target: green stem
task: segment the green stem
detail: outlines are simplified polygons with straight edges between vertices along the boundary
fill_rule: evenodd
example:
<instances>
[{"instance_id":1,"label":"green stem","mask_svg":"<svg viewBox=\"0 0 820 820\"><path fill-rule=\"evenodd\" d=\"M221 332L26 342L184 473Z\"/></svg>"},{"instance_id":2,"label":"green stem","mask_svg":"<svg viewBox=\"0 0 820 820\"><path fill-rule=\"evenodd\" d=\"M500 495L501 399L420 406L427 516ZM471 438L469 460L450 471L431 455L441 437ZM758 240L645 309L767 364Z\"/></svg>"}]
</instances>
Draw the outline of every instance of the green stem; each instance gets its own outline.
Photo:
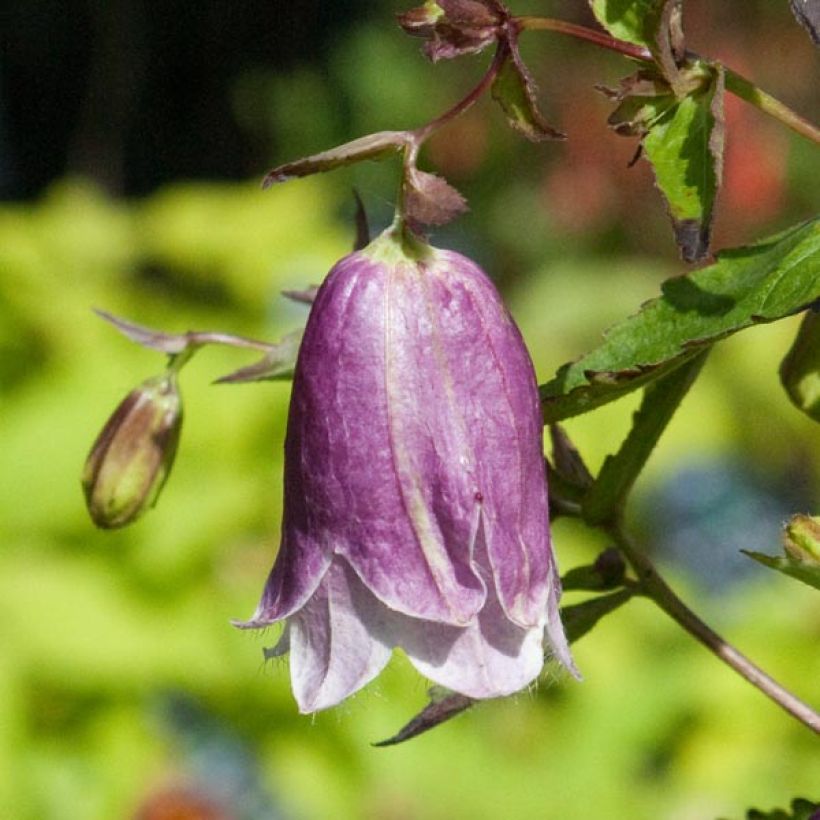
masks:
<instances>
[{"instance_id":1,"label":"green stem","mask_svg":"<svg viewBox=\"0 0 820 820\"><path fill-rule=\"evenodd\" d=\"M609 526L607 530L634 570L645 593L661 609L715 655L783 709L815 733L820 734L820 714L786 689L725 640L697 616L676 594L659 574L652 563L622 530L618 523Z\"/></svg>"},{"instance_id":2,"label":"green stem","mask_svg":"<svg viewBox=\"0 0 820 820\"><path fill-rule=\"evenodd\" d=\"M607 457L594 483L584 497L581 514L588 524L603 525L614 519L622 508L629 492L668 423L697 376L708 353L706 349L668 374L646 387L643 400L639 409L634 415L632 427L617 454Z\"/></svg>"},{"instance_id":3,"label":"green stem","mask_svg":"<svg viewBox=\"0 0 820 820\"><path fill-rule=\"evenodd\" d=\"M738 97L781 122L796 132L820 145L820 128L799 115L777 99L756 86L748 80L730 69L726 68L726 88Z\"/></svg>"},{"instance_id":4,"label":"green stem","mask_svg":"<svg viewBox=\"0 0 820 820\"><path fill-rule=\"evenodd\" d=\"M726 88L733 94L777 120L797 133L820 145L820 129L774 97L759 88L751 82L727 67L726 72ZM519 30L544 30L568 35L617 52L628 57L646 62L654 62L654 57L648 49L610 36L592 29L551 18L524 16L513 19ZM698 57L693 54L686 54L691 57Z\"/></svg>"}]
</instances>

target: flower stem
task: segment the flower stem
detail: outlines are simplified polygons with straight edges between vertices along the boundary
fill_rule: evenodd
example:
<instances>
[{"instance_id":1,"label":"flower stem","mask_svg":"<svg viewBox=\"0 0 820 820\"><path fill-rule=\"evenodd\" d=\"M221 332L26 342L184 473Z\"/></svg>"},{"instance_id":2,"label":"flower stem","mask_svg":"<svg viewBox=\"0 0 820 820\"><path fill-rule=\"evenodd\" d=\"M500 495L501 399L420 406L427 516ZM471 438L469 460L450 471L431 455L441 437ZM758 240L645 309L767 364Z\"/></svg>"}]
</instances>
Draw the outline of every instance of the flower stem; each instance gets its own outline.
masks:
<instances>
[{"instance_id":1,"label":"flower stem","mask_svg":"<svg viewBox=\"0 0 820 820\"><path fill-rule=\"evenodd\" d=\"M734 71L726 68L726 88L732 93L746 102L779 121L790 129L820 145L820 129L780 101ZM617 52L628 57L646 62L653 62L654 58L649 50L637 45L614 38L604 33L582 26L551 18L524 16L513 19L519 30L544 30L568 35Z\"/></svg>"},{"instance_id":2,"label":"flower stem","mask_svg":"<svg viewBox=\"0 0 820 820\"><path fill-rule=\"evenodd\" d=\"M748 80L730 69L725 68L726 88L738 97L781 122L796 132L820 145L820 128L799 115L777 99L756 86Z\"/></svg>"},{"instance_id":3,"label":"flower stem","mask_svg":"<svg viewBox=\"0 0 820 820\"><path fill-rule=\"evenodd\" d=\"M532 16L524 16L514 18L515 23L519 30L544 30L568 35L617 52L625 56L644 61L653 61L653 56L649 50L640 46L614 38L602 32L558 19Z\"/></svg>"},{"instance_id":4,"label":"flower stem","mask_svg":"<svg viewBox=\"0 0 820 820\"><path fill-rule=\"evenodd\" d=\"M631 540L617 523L608 527L607 531L621 550L635 572L644 591L661 609L714 654L783 709L814 732L820 735L820 714L786 689L715 632L690 609L683 602L660 575L650 560Z\"/></svg>"},{"instance_id":5,"label":"flower stem","mask_svg":"<svg viewBox=\"0 0 820 820\"><path fill-rule=\"evenodd\" d=\"M433 133L472 107L488 89L496 77L508 53L506 46L500 44L496 51L492 62L487 70L478 83L466 96L445 112L430 122L411 132L412 142L416 153L423 142Z\"/></svg>"}]
</instances>

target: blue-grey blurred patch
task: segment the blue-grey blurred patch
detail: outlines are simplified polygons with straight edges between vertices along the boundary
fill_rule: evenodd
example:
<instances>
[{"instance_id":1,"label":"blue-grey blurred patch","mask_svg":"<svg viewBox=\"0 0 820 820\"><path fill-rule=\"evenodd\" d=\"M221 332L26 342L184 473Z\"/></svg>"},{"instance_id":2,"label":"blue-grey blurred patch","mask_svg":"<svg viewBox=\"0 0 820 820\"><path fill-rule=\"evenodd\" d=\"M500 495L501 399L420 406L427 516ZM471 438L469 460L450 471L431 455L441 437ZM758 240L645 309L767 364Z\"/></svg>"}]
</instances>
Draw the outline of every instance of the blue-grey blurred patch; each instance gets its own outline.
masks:
<instances>
[{"instance_id":1,"label":"blue-grey blurred patch","mask_svg":"<svg viewBox=\"0 0 820 820\"><path fill-rule=\"evenodd\" d=\"M147 795L146 806L161 804L194 806L208 818L239 820L286 820L289 816L263 780L257 756L251 743L241 736L229 722L210 712L206 706L186 694L169 692L162 695L155 705L156 713L163 730L168 733L175 752L172 776L180 780L178 784L173 782L160 789L161 793ZM150 807L143 816L153 816Z\"/></svg>"},{"instance_id":2,"label":"blue-grey blurred patch","mask_svg":"<svg viewBox=\"0 0 820 820\"><path fill-rule=\"evenodd\" d=\"M742 553L741 549L771 553L779 553L782 525L790 515L806 506L809 481L799 481L799 468L786 475L759 475L752 464L736 458L691 461L643 496L639 502L648 535L659 557L668 558L686 571L708 591L715 592L760 574L760 569Z\"/></svg>"}]
</instances>

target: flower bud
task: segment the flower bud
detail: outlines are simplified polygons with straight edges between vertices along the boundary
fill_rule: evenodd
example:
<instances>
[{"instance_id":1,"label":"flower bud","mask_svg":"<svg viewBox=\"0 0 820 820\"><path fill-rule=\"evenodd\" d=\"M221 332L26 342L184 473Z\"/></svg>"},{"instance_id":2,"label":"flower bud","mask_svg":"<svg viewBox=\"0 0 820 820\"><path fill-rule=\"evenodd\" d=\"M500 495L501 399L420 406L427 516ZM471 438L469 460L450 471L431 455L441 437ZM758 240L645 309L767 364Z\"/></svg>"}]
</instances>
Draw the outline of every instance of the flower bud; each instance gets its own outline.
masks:
<instances>
[{"instance_id":1,"label":"flower bud","mask_svg":"<svg viewBox=\"0 0 820 820\"><path fill-rule=\"evenodd\" d=\"M333 706L377 676L396 646L402 648L414 666L431 681L474 699L508 695L532 683L542 668L545 649L575 672L558 612L560 581L550 542L545 462L542 450L542 421L534 371L522 339L491 281L474 263L459 254L437 250L393 228L363 249L341 260L328 275L313 304L296 364L285 448L285 486L281 547L255 616L241 627L263 627L282 620L287 624L274 656L290 650L291 682L301 711L310 712Z\"/></svg>"},{"instance_id":2,"label":"flower bud","mask_svg":"<svg viewBox=\"0 0 820 820\"><path fill-rule=\"evenodd\" d=\"M96 525L102 528L116 528L130 524L154 504L171 469L177 448L182 420L182 405L175 372L170 372L147 380L129 393L116 409L98 436L87 458L82 477L82 484L89 512Z\"/></svg>"},{"instance_id":3,"label":"flower bud","mask_svg":"<svg viewBox=\"0 0 820 820\"><path fill-rule=\"evenodd\" d=\"M783 534L783 542L786 553L794 559L802 562L820 565L820 517L815 517L799 514L793 516L786 524Z\"/></svg>"}]
</instances>

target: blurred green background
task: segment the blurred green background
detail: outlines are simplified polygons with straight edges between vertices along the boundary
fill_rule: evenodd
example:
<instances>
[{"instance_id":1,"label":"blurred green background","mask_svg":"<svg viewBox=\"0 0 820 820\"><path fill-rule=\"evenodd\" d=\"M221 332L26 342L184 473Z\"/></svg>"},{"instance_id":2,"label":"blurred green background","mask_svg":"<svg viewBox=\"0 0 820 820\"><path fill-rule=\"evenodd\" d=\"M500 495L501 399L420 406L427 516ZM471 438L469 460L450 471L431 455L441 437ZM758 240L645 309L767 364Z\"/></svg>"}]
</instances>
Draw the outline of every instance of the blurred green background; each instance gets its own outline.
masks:
<instances>
[{"instance_id":1,"label":"blurred green background","mask_svg":"<svg viewBox=\"0 0 820 820\"><path fill-rule=\"evenodd\" d=\"M375 1L329 11L320 4L249 4L240 28L227 3L167 4L163 13L183 42L175 51L154 7L121 1L107 6L115 22L138 6L150 21L134 49L167 48L155 89L132 67L94 85L92 68L129 27L107 27L84 6L85 18L67 20L71 4L17 4L17 32L32 38L48 22L52 46L66 27L88 25L75 107L47 107L20 121L9 77L23 82L35 49L5 48L0 234L0 817L24 820L335 818L374 820L529 818L743 818L747 807L785 806L797 794L820 800L820 755L812 735L745 684L646 602L631 602L577 645L580 685L549 669L541 685L512 699L485 705L404 746L377 750L368 744L391 735L425 703L425 683L398 654L386 673L362 693L329 713L300 718L289 693L286 662L263 663L262 651L276 636L237 632L228 623L253 611L278 544L287 383L213 387L210 381L252 360L242 351L212 348L199 354L181 376L186 415L176 467L156 509L129 530L97 532L85 513L78 478L89 447L111 410L134 385L163 368L162 357L132 345L91 314L92 306L171 331L211 328L273 340L303 323L307 311L279 294L317 281L352 244L352 185L361 192L376 228L389 220L397 168L373 164L261 192L257 181L269 165L372 131L417 125L443 109L477 79L487 56L432 67L391 23L401 4ZM635 145L606 131L607 102L591 88L630 72L627 62L582 44L534 34L524 48L539 79L545 112L571 139L534 147L508 132L488 100L435 139L425 157L467 195L472 211L433 240L472 255L496 278L528 341L541 380L595 344L604 328L655 295L663 278L683 272L647 167L626 168ZM779 553L779 525L792 511L819 512L820 446L818 427L788 404L776 371L796 329L796 318L746 332L720 345L653 456L633 503L633 524L686 598L726 637L807 701L820 701L820 595L746 560L739 548ZM806 142L730 99L726 178L716 230L717 247L742 243L813 214L820 188L815 154ZM810 116L818 58L782 3L691 3L687 4L691 47L724 60ZM629 397L566 425L592 467L620 444L638 397ZM561 569L589 562L607 543L578 525L559 519L553 529ZM520 3L513 8L589 23L582 3ZM181 116L172 99L203 105L198 119ZM239 28L268 46L246 49ZM151 131L162 116L185 127ZM30 76L60 72L35 60ZM203 80L212 62L221 79Z\"/></svg>"}]
</instances>

